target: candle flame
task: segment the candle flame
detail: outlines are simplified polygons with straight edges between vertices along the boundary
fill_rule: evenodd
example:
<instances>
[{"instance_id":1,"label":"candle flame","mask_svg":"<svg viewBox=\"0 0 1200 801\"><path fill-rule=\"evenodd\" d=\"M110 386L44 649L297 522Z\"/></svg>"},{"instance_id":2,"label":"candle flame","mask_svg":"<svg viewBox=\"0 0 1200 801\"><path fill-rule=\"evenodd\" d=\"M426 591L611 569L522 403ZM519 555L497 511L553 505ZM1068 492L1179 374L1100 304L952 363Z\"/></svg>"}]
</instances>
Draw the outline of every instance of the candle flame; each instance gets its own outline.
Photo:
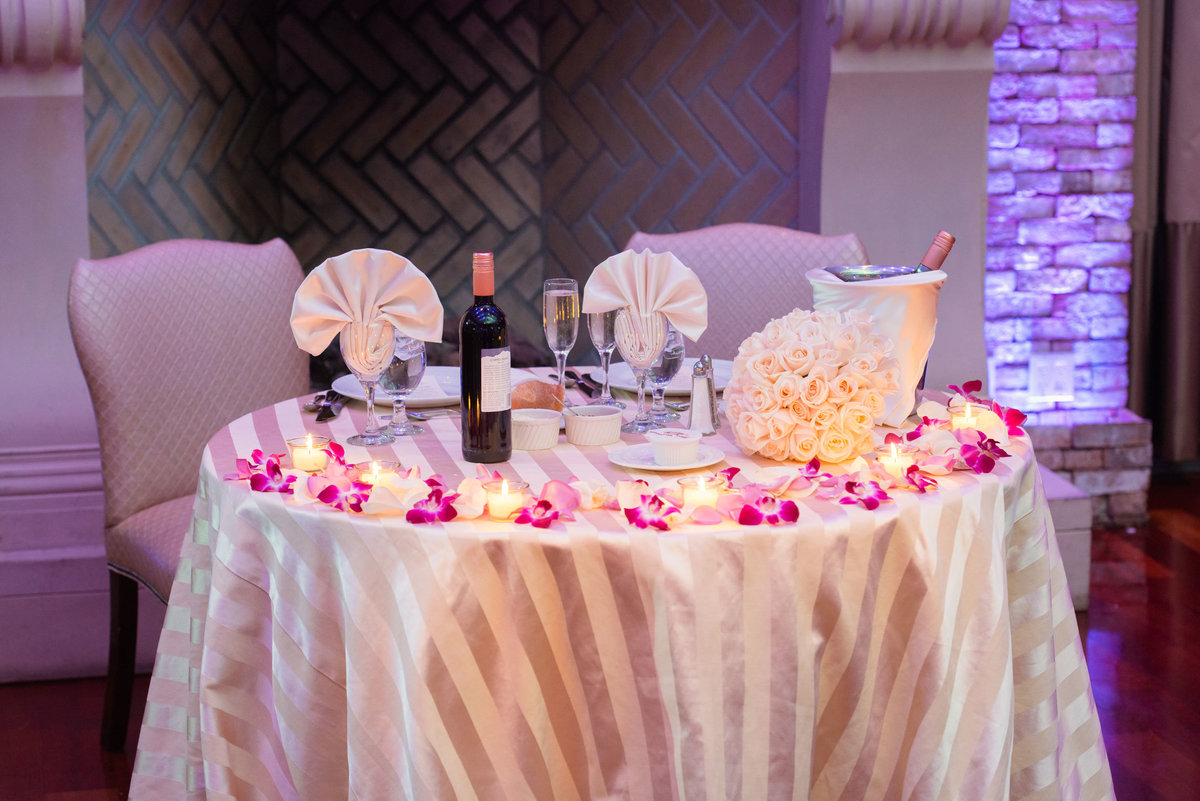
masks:
<instances>
[{"instance_id":1,"label":"candle flame","mask_svg":"<svg viewBox=\"0 0 1200 801\"><path fill-rule=\"evenodd\" d=\"M965 408L965 417L968 419L972 418L972 410L971 405L968 401Z\"/></svg>"},{"instance_id":2,"label":"candle flame","mask_svg":"<svg viewBox=\"0 0 1200 801\"><path fill-rule=\"evenodd\" d=\"M501 497L503 498L508 495L508 483L506 479L503 478L501 486Z\"/></svg>"},{"instance_id":3,"label":"candle flame","mask_svg":"<svg viewBox=\"0 0 1200 801\"><path fill-rule=\"evenodd\" d=\"M311 433L308 433L306 436L307 450L309 454L312 454L313 446L313 437Z\"/></svg>"},{"instance_id":4,"label":"candle flame","mask_svg":"<svg viewBox=\"0 0 1200 801\"><path fill-rule=\"evenodd\" d=\"M379 476L379 465L377 461L372 461L372 483L377 483Z\"/></svg>"},{"instance_id":5,"label":"candle flame","mask_svg":"<svg viewBox=\"0 0 1200 801\"><path fill-rule=\"evenodd\" d=\"M897 445L893 442L891 445L891 457L894 461L898 459Z\"/></svg>"},{"instance_id":6,"label":"candle flame","mask_svg":"<svg viewBox=\"0 0 1200 801\"><path fill-rule=\"evenodd\" d=\"M699 489L702 493L706 488L706 481L704 477L699 477Z\"/></svg>"}]
</instances>

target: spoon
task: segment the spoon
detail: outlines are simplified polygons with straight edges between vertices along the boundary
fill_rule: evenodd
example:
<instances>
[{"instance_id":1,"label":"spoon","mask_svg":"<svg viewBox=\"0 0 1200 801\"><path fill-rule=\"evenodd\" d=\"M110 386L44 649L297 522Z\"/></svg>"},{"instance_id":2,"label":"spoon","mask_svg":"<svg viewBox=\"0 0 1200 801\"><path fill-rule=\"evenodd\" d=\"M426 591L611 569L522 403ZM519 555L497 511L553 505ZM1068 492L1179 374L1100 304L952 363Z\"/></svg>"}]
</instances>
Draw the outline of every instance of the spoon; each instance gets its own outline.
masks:
<instances>
[{"instance_id":1,"label":"spoon","mask_svg":"<svg viewBox=\"0 0 1200 801\"><path fill-rule=\"evenodd\" d=\"M407 416L415 420L422 421L428 420L440 416L451 416L460 414L458 409L448 409L434 409L424 412L406 410Z\"/></svg>"},{"instance_id":2,"label":"spoon","mask_svg":"<svg viewBox=\"0 0 1200 801\"><path fill-rule=\"evenodd\" d=\"M315 412L319 410L324 399L324 393L319 393L313 397L311 401L305 403L303 407L305 411L311 412Z\"/></svg>"}]
</instances>

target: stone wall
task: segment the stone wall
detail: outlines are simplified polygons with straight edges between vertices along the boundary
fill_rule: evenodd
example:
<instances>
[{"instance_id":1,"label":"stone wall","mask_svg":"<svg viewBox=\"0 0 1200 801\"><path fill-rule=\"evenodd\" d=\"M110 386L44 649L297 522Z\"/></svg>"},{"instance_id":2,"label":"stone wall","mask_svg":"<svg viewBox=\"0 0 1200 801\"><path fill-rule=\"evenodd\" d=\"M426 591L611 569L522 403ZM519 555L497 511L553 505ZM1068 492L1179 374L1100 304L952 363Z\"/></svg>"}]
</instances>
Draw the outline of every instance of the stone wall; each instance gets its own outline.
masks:
<instances>
[{"instance_id":1,"label":"stone wall","mask_svg":"<svg viewBox=\"0 0 1200 801\"><path fill-rule=\"evenodd\" d=\"M1046 409L1122 409L1127 403L1128 301L1131 256L1129 219L1133 202L1131 179L1137 3L1133 0L1012 0L1009 27L994 46L996 72L991 86L988 189L989 195L985 336L993 369L991 391L1004 403L1030 411ZM1056 401L1030 394L1030 356L1046 352L1069 353L1074 363L1073 400Z\"/></svg>"}]
</instances>

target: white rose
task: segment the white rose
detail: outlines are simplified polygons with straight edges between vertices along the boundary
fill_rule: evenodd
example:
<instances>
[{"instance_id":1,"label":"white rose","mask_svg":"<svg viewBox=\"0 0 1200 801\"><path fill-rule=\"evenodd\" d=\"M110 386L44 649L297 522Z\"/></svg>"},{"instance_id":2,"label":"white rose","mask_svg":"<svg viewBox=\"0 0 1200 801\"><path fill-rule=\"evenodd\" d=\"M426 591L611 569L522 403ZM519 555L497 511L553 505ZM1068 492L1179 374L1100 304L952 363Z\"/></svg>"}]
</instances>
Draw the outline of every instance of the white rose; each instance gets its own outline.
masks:
<instances>
[{"instance_id":1,"label":"white rose","mask_svg":"<svg viewBox=\"0 0 1200 801\"><path fill-rule=\"evenodd\" d=\"M800 396L805 403L813 408L825 403L829 395L829 386L824 378L814 375L809 375L800 380Z\"/></svg>"},{"instance_id":2,"label":"white rose","mask_svg":"<svg viewBox=\"0 0 1200 801\"><path fill-rule=\"evenodd\" d=\"M874 419L868 407L864 404L852 401L843 405L840 411L840 422L842 427L848 434L859 435L872 432L874 425Z\"/></svg>"},{"instance_id":3,"label":"white rose","mask_svg":"<svg viewBox=\"0 0 1200 801\"><path fill-rule=\"evenodd\" d=\"M772 413L768 419L768 425L772 439L780 440L788 438L796 425L794 418L789 410L782 409Z\"/></svg>"},{"instance_id":4,"label":"white rose","mask_svg":"<svg viewBox=\"0 0 1200 801\"><path fill-rule=\"evenodd\" d=\"M820 437L819 455L822 460L833 463L845 461L853 456L854 444L850 438L838 428L834 427L823 432Z\"/></svg>"},{"instance_id":5,"label":"white rose","mask_svg":"<svg viewBox=\"0 0 1200 801\"><path fill-rule=\"evenodd\" d=\"M793 373L783 373L776 381L773 388L778 404L782 408L790 407L801 395L801 379Z\"/></svg>"},{"instance_id":6,"label":"white rose","mask_svg":"<svg viewBox=\"0 0 1200 801\"><path fill-rule=\"evenodd\" d=\"M768 423L763 415L747 413L740 417L734 427L735 435L739 445L749 452L759 452L765 444L770 441L770 431Z\"/></svg>"},{"instance_id":7,"label":"white rose","mask_svg":"<svg viewBox=\"0 0 1200 801\"><path fill-rule=\"evenodd\" d=\"M788 458L807 463L817 456L819 451L819 439L814 429L807 425L798 425L793 431L788 442Z\"/></svg>"},{"instance_id":8,"label":"white rose","mask_svg":"<svg viewBox=\"0 0 1200 801\"><path fill-rule=\"evenodd\" d=\"M828 429L835 425L839 418L837 409L832 403L825 403L815 408L812 417L812 427L818 431L823 431Z\"/></svg>"},{"instance_id":9,"label":"white rose","mask_svg":"<svg viewBox=\"0 0 1200 801\"><path fill-rule=\"evenodd\" d=\"M829 400L835 403L843 403L851 399L859 389L859 383L856 377L852 374L841 373L833 381L828 383L829 390L828 393Z\"/></svg>"}]
</instances>

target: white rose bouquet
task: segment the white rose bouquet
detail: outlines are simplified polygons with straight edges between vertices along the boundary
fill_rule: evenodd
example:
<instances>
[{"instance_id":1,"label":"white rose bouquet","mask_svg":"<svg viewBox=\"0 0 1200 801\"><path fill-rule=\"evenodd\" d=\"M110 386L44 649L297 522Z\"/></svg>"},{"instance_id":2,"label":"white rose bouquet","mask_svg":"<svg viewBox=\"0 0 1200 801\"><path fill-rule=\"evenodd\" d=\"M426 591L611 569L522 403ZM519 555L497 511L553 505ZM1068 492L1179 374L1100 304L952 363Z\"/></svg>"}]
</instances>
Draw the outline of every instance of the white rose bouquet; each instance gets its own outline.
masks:
<instances>
[{"instance_id":1,"label":"white rose bouquet","mask_svg":"<svg viewBox=\"0 0 1200 801\"><path fill-rule=\"evenodd\" d=\"M748 454L756 453L775 460L794 460L806 463L817 457L828 464L845 461L860 453L874 451L873 428L885 416L885 398L898 390L899 368L890 338L874 333L874 319L867 311L809 311L797 309L783 318L771 320L763 329L744 340L734 361L731 380L724 393L726 413L739 446Z\"/></svg>"}]
</instances>

